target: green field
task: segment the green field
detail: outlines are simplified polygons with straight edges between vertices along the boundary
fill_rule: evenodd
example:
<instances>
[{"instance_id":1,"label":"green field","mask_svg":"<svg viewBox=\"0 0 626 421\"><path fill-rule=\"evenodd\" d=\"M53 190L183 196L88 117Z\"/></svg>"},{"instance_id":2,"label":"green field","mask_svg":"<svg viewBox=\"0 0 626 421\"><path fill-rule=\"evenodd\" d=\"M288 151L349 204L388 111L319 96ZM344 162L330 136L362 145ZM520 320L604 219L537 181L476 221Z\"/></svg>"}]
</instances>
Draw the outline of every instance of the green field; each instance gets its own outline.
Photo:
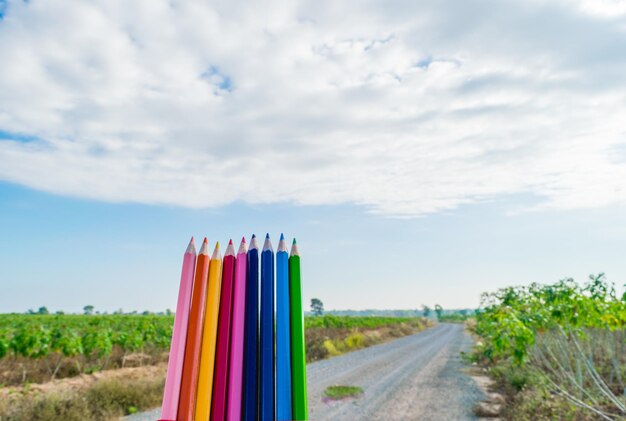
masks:
<instances>
[{"instance_id":1,"label":"green field","mask_svg":"<svg viewBox=\"0 0 626 421\"><path fill-rule=\"evenodd\" d=\"M0 384L20 384L26 382L42 382L55 378L64 377L127 366L148 365L166 361L170 343L174 318L172 315L140 315L136 314L112 315L50 315L28 314L0 314L0 368L4 368ZM305 316L305 327L307 331L307 347L312 358L317 359L369 345L373 340L361 335L365 332L388 327L397 327L389 330L393 337L401 336L425 327L426 323L417 318L325 316ZM331 346L329 340L334 342L334 348L326 349Z\"/></svg>"}]
</instances>

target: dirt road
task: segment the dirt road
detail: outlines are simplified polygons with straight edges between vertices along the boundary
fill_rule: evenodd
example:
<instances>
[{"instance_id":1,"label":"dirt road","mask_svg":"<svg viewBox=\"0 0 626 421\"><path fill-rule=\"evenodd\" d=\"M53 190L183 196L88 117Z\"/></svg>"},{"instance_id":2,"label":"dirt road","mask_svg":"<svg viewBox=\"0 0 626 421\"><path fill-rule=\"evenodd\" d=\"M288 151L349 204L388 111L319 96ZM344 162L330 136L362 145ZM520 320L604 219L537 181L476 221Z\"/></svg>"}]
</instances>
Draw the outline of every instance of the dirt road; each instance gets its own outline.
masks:
<instances>
[{"instance_id":1,"label":"dirt road","mask_svg":"<svg viewBox=\"0 0 626 421\"><path fill-rule=\"evenodd\" d=\"M366 421L451 420L473 420L472 406L484 396L472 379L461 372L460 351L468 349L472 342L460 324L440 324L435 327L414 335L308 365L308 374L310 419L315 421L334 420ZM342 401L326 402L322 399L323 390L330 385L353 385L363 387L364 393L360 398ZM157 420L160 413L156 411L126 418L128 421Z\"/></svg>"}]
</instances>

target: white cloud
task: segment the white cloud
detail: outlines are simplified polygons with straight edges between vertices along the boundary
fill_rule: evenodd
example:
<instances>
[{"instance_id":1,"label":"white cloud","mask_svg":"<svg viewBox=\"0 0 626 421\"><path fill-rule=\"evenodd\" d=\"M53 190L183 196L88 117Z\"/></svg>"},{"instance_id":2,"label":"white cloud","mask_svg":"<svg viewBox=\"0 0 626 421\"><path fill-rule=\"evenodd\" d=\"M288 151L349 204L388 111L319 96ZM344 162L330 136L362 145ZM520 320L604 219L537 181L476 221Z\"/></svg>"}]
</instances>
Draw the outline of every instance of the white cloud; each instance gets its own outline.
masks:
<instances>
[{"instance_id":1,"label":"white cloud","mask_svg":"<svg viewBox=\"0 0 626 421\"><path fill-rule=\"evenodd\" d=\"M210 4L197 2L141 1L33 1L9 1L0 24L0 138L0 178L55 193L113 201L175 204L194 207L217 206L237 201L263 203L284 201L305 204L358 203L384 215L409 216L435 212L503 194L528 193L542 197L542 206L564 208L603 206L626 201L626 157L617 153L626 141L626 42L624 1L497 1L263 2ZM9 140L20 136L35 138L28 141Z\"/></svg>"}]
</instances>

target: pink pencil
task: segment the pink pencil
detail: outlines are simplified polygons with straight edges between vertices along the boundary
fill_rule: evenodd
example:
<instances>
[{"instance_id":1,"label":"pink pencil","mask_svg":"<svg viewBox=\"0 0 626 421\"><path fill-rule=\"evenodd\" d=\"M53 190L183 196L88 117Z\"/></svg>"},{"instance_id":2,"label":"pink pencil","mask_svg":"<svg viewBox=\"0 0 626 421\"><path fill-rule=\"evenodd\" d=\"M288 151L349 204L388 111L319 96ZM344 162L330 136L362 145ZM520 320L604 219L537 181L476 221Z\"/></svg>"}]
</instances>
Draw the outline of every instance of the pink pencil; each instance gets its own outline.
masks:
<instances>
[{"instance_id":1,"label":"pink pencil","mask_svg":"<svg viewBox=\"0 0 626 421\"><path fill-rule=\"evenodd\" d=\"M243 237L237 255L236 262L234 282L231 341L229 386L227 404L227 420L241 420L243 376L244 342L246 281L247 259L247 250L245 237Z\"/></svg>"},{"instance_id":2,"label":"pink pencil","mask_svg":"<svg viewBox=\"0 0 626 421\"><path fill-rule=\"evenodd\" d=\"M189 317L191 296L196 260L196 251L193 236L184 255L183 264L173 331L170 350L161 416L161 421L176 421L178 409L185 347Z\"/></svg>"}]
</instances>

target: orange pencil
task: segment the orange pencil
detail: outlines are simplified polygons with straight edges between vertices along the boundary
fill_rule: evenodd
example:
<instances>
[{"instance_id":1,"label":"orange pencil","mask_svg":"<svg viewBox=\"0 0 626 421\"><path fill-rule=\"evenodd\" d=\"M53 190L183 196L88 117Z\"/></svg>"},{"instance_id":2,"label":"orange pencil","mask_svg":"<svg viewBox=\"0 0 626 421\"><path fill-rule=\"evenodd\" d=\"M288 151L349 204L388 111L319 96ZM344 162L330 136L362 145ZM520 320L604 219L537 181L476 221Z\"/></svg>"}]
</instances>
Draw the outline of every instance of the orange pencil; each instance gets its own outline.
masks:
<instances>
[{"instance_id":1,"label":"orange pencil","mask_svg":"<svg viewBox=\"0 0 626 421\"><path fill-rule=\"evenodd\" d=\"M199 372L202 336L209 268L210 262L207 239L205 238L198 255L194 282L188 327L182 378L181 390L177 421L193 421L196 401L196 392Z\"/></svg>"}]
</instances>

